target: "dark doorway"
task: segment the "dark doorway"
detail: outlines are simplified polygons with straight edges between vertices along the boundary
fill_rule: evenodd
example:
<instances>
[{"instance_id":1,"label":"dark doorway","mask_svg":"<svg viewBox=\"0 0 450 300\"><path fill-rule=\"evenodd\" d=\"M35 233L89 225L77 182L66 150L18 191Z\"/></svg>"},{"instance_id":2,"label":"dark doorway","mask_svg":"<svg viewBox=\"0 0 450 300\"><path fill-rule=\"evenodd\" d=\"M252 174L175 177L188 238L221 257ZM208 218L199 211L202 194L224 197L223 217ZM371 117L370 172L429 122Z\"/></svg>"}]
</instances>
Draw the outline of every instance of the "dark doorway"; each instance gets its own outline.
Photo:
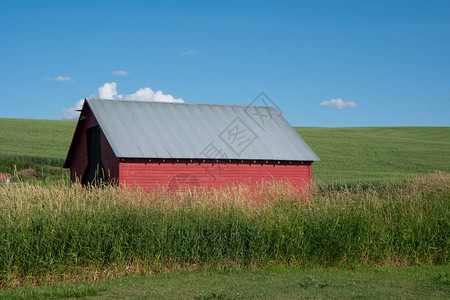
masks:
<instances>
[{"instance_id":1,"label":"dark doorway","mask_svg":"<svg viewBox=\"0 0 450 300\"><path fill-rule=\"evenodd\" d=\"M104 183L108 180L106 172L101 160L101 131L99 127L95 126L87 129L87 141L88 161L88 165L84 173L82 180L82 185L100 185Z\"/></svg>"}]
</instances>

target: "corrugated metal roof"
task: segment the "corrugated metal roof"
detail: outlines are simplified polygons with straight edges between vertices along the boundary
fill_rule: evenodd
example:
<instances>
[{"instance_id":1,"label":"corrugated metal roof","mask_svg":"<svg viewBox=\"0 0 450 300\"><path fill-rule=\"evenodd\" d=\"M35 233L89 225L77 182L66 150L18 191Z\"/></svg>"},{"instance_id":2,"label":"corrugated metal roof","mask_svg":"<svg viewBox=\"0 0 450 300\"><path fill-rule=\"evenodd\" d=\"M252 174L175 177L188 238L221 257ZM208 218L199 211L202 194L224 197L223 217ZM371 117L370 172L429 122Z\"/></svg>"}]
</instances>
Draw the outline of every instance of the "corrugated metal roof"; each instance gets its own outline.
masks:
<instances>
[{"instance_id":1,"label":"corrugated metal roof","mask_svg":"<svg viewBox=\"0 0 450 300\"><path fill-rule=\"evenodd\" d=\"M89 105L117 157L126 158L145 158L232 159L316 161L320 160L275 107L203 104L169 103L142 101L86 99Z\"/></svg>"}]
</instances>

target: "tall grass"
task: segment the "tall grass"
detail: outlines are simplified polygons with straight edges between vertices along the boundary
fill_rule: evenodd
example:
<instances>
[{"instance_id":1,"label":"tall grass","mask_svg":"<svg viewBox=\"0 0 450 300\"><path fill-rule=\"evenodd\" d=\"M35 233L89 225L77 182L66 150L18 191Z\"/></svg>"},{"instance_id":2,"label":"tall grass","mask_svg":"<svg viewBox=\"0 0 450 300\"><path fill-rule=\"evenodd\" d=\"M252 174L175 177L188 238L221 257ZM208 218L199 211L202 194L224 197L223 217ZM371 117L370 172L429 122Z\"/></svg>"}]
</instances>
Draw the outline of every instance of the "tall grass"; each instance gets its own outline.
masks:
<instances>
[{"instance_id":1,"label":"tall grass","mask_svg":"<svg viewBox=\"0 0 450 300\"><path fill-rule=\"evenodd\" d=\"M225 268L229 266L248 268L276 264L316 267L330 266L341 267L430 263L449 263L450 212L450 173L436 172L425 176L371 187L357 186L335 190L314 186L311 197L302 198L285 184L264 185L254 194L242 188L209 192L191 191L175 194L162 190L150 193L110 187L84 189L80 186L69 187L63 183L50 186L23 183L0 185L0 285L5 286L31 281L65 280L82 276L91 278L135 272L151 272L174 268L199 267Z\"/></svg>"}]
</instances>

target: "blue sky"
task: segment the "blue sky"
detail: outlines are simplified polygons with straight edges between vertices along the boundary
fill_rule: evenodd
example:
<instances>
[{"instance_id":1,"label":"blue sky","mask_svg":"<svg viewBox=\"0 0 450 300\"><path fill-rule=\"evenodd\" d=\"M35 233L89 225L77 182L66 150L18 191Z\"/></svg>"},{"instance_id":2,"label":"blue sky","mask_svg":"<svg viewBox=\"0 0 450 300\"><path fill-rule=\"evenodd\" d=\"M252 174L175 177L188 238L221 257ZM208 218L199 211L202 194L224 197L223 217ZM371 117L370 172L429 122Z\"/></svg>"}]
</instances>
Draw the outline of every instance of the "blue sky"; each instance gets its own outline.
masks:
<instances>
[{"instance_id":1,"label":"blue sky","mask_svg":"<svg viewBox=\"0 0 450 300\"><path fill-rule=\"evenodd\" d=\"M280 108L287 120L294 126L450 126L450 1L160 1L15 1L1 0L0 5L0 91L0 118L62 119L64 109L72 108L82 98L99 96L98 87L112 88L111 83L116 83L117 97L133 97L158 91L175 97L191 103L248 104L263 90Z\"/></svg>"}]
</instances>

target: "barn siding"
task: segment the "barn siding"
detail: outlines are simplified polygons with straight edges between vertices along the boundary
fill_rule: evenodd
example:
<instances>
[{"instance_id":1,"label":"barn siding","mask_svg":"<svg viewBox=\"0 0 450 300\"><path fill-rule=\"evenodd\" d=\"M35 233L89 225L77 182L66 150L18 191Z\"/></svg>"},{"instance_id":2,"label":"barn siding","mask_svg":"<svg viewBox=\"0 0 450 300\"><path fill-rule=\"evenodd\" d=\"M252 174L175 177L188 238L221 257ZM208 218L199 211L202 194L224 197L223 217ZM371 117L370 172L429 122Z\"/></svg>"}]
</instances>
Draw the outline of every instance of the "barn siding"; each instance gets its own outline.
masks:
<instances>
[{"instance_id":1,"label":"barn siding","mask_svg":"<svg viewBox=\"0 0 450 300\"><path fill-rule=\"evenodd\" d=\"M98 125L98 123L91 111L87 113L83 113L88 117L84 120L78 122L83 122L78 135L75 138L74 144L75 150L70 164L71 176L71 181L80 181L88 164L87 144L86 131L87 129ZM119 176L119 159L115 155L102 131L101 134L101 158L107 173L110 180L118 180Z\"/></svg>"},{"instance_id":2,"label":"barn siding","mask_svg":"<svg viewBox=\"0 0 450 300\"><path fill-rule=\"evenodd\" d=\"M259 184L263 181L287 181L300 190L304 190L310 182L311 178L311 162L249 162L245 163L239 162L230 163L167 161L163 162L159 161L147 162L134 161L130 159L122 159L120 163L120 183L132 188L140 186L145 189L151 190L159 186L169 187L171 189L176 189L187 186L217 187L223 187L235 184L241 184L252 185Z\"/></svg>"}]
</instances>

